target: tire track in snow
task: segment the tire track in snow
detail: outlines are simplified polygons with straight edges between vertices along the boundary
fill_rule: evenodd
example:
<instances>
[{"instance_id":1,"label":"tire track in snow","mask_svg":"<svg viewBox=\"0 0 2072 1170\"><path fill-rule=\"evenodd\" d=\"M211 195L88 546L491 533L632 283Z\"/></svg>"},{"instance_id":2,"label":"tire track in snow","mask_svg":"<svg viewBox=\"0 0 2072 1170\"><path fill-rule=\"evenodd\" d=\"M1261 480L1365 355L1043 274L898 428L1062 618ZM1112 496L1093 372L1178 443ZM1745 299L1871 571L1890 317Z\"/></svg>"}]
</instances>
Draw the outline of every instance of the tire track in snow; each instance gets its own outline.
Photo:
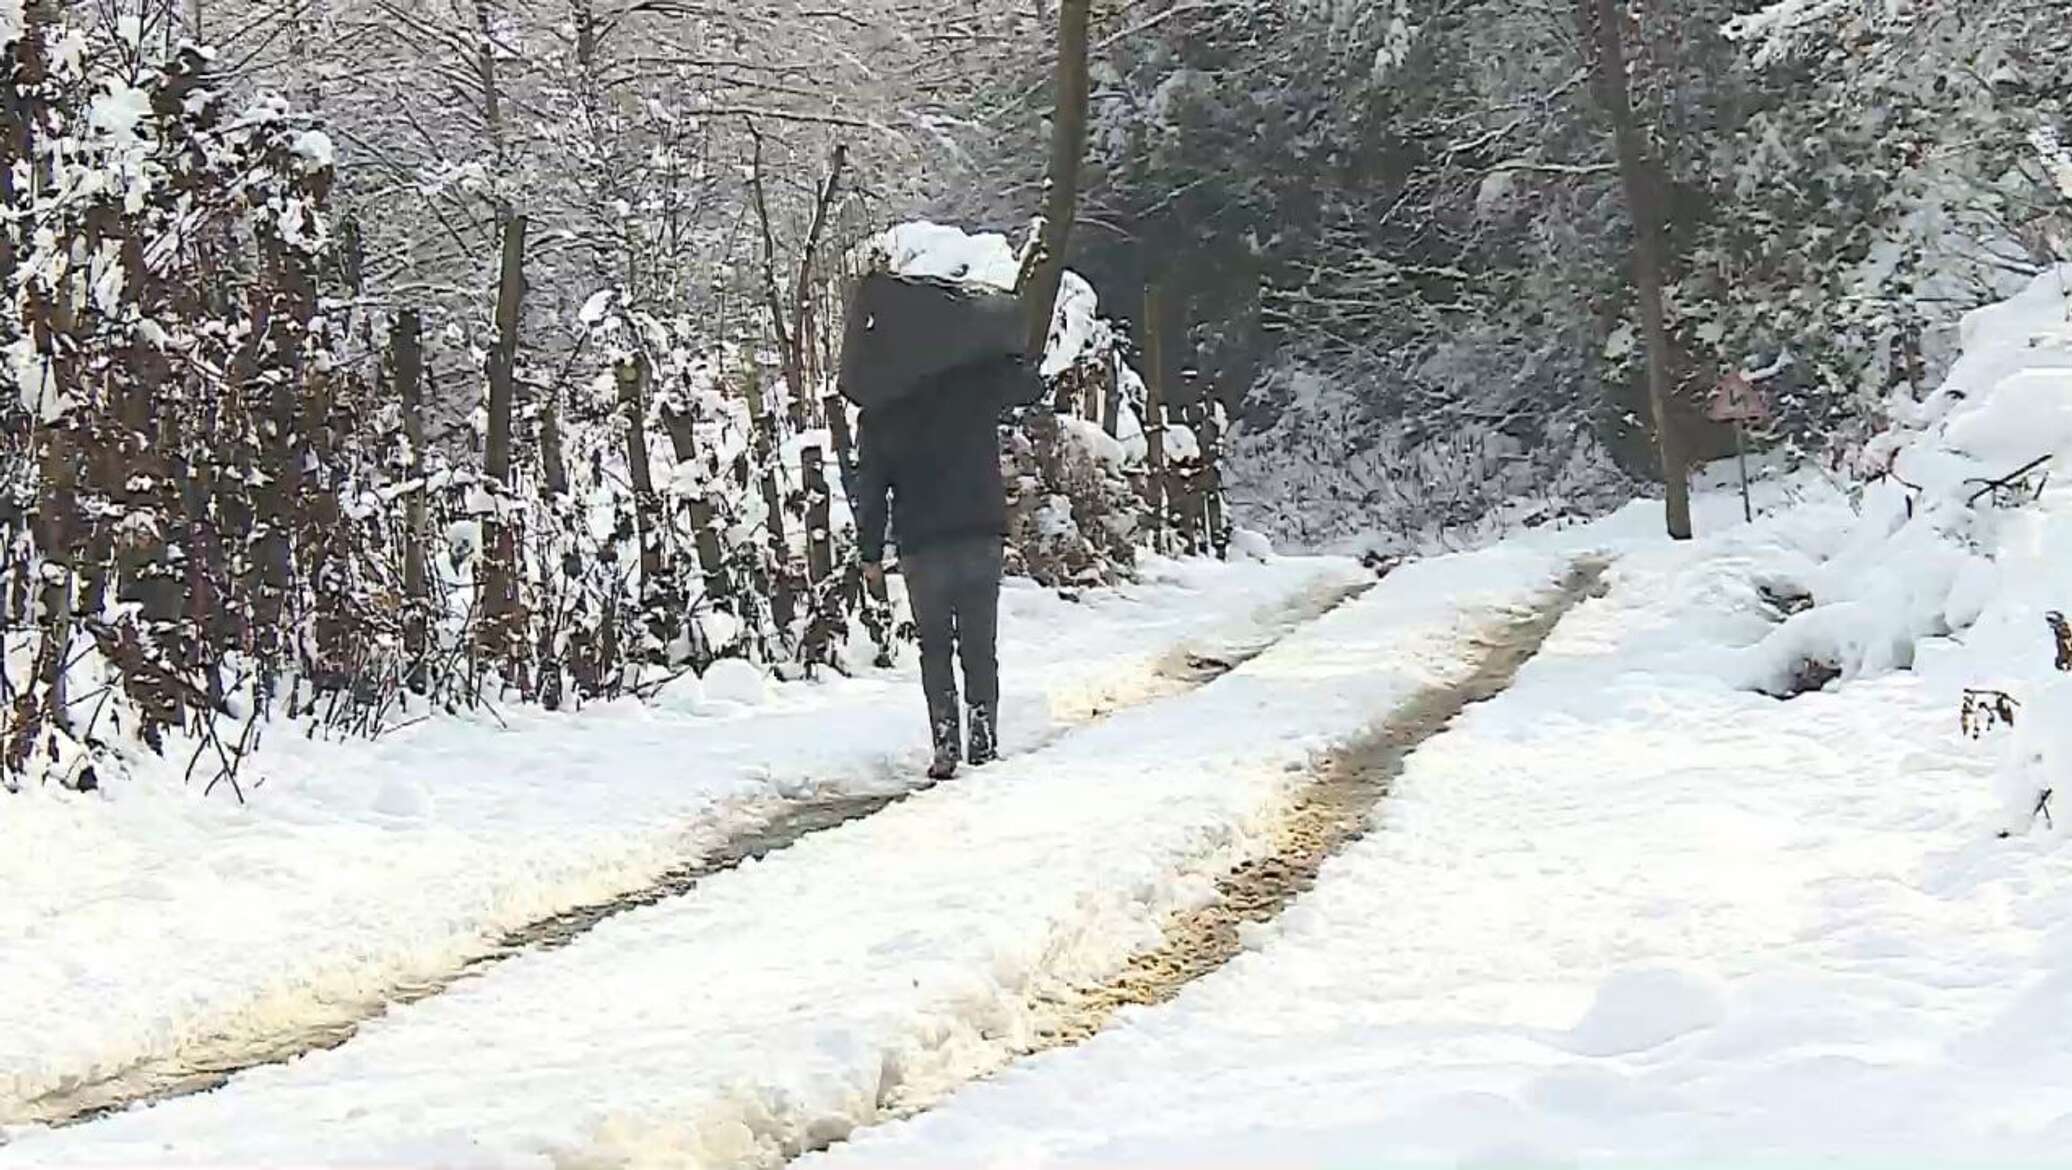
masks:
<instances>
[{"instance_id":1,"label":"tire track in snow","mask_svg":"<svg viewBox=\"0 0 2072 1170\"><path fill-rule=\"evenodd\" d=\"M1441 732L1467 707L1495 698L1510 688L1519 670L1538 653L1558 623L1588 596L1602 596L1605 561L1581 560L1543 604L1490 625L1467 642L1480 656L1469 675L1459 682L1426 688L1397 707L1370 731L1339 747L1291 797L1268 832L1269 851L1226 872L1216 883L1217 895L1208 905L1168 921L1160 944L1131 958L1117 974L1102 983L1042 995L1028 1004L1036 1021L1036 1040L984 1075L991 1077L1039 1053L1081 1044L1105 1029L1124 1006L1159 1006L1243 953L1248 928L1271 921L1314 885L1324 863L1370 831L1377 806L1386 798L1409 756ZM954 1087L919 1098L886 1100L880 1124L924 1113L955 1092ZM837 1143L826 1142L800 1152L816 1152Z\"/></svg>"},{"instance_id":2,"label":"tire track in snow","mask_svg":"<svg viewBox=\"0 0 2072 1170\"><path fill-rule=\"evenodd\" d=\"M861 820L935 786L923 781L886 792L814 794L772 799L737 810L748 821L684 864L664 871L643 885L602 901L575 906L508 931L449 972L389 987L364 997L310 1004L291 1027L263 1035L247 1031L211 1036L171 1054L136 1061L30 1100L7 1122L61 1127L82 1124L129 1108L218 1089L239 1073L347 1044L363 1025L398 1007L422 1001L511 958L566 946L608 918L689 894L704 880L779 853L809 836ZM1242 637L1189 639L1162 655L1139 681L1088 697L1024 755L1047 748L1066 735L1123 710L1197 689L1267 652L1286 637L1367 593L1376 582L1325 577L1256 616L1254 629Z\"/></svg>"}]
</instances>

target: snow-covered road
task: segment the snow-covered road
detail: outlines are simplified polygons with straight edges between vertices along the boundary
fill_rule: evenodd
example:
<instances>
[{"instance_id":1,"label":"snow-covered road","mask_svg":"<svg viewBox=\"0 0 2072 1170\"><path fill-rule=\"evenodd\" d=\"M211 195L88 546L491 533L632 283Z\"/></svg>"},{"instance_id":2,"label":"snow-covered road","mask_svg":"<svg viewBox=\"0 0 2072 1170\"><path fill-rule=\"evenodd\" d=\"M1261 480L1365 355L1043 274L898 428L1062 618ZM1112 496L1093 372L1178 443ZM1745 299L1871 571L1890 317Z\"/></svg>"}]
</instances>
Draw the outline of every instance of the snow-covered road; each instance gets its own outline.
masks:
<instances>
[{"instance_id":1,"label":"snow-covered road","mask_svg":"<svg viewBox=\"0 0 2072 1170\"><path fill-rule=\"evenodd\" d=\"M427 723L372 743L303 744L294 728L278 728L257 762L264 785L246 807L181 787L174 763L93 795L27 791L0 809L0 1125L161 1090L196 1067L239 1066L254 1054L334 1036L396 997L446 980L511 932L577 905L615 899L713 852L797 798L896 791L918 778L922 745L910 659L902 671L777 688L766 694L679 684L652 706L623 701L568 715L510 711L508 731L491 721ZM1026 752L1099 714L1180 690L1189 652L1238 656L1308 620L1369 578L1347 562L1284 560L1262 565L1152 564L1143 585L1090 593L1075 605L1034 587L1011 585L1002 602L1008 748Z\"/></svg>"},{"instance_id":2,"label":"snow-covered road","mask_svg":"<svg viewBox=\"0 0 2072 1170\"><path fill-rule=\"evenodd\" d=\"M1507 694L1470 713L1412 758L1375 834L1326 867L1318 889L1256 937L1256 949L1159 1010L1135 1012L1085 1046L1039 1057L913 1120L886 1126L800 1164L801 1170L960 1166L1079 1167L1802 1165L1838 1157L1866 1165L2062 1165L2072 1132L2072 1043L2058 1034L2072 984L2072 876L2054 850L1995 838L2002 813L1987 778L1994 756L1954 737L1955 695L1937 682L1906 674L1781 702L1722 681L1738 651L1775 628L1753 581L1795 559L1771 534L1708 549L1628 555L1614 571L1612 593L1572 614Z\"/></svg>"},{"instance_id":3,"label":"snow-covered road","mask_svg":"<svg viewBox=\"0 0 2072 1170\"><path fill-rule=\"evenodd\" d=\"M959 780L703 884L694 895L613 918L565 949L520 958L370 1024L347 1046L241 1076L224 1089L65 1130L20 1132L0 1153L0 1165L153 1163L497 1166L642 1164L767 1165L840 1138L900 1100L927 1100L1031 1047L1031 1006L1044 987L1093 983L1157 940L1164 920L1210 896L1214 877L1263 847L1261 832L1316 758L1418 690L1466 675L1467 642L1479 627L1548 593L1568 563L1562 554L1510 549L1417 564L1202 689L1137 707L1065 735L1048 748Z\"/></svg>"}]
</instances>

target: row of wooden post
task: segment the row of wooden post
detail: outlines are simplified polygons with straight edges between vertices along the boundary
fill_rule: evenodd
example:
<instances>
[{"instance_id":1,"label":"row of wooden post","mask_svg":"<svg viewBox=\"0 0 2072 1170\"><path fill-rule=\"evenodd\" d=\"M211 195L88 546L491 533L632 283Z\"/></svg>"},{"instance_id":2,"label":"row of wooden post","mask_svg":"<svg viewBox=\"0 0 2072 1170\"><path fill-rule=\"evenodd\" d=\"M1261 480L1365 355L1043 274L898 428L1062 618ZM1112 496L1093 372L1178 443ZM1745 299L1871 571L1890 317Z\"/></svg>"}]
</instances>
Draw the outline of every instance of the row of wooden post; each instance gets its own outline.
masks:
<instances>
[{"instance_id":1,"label":"row of wooden post","mask_svg":"<svg viewBox=\"0 0 2072 1170\"><path fill-rule=\"evenodd\" d=\"M1144 314L1146 404L1142 424L1147 447L1146 469L1141 489L1153 521L1152 546L1164 554L1224 555L1229 538L1219 475L1224 413L1211 394L1203 393L1174 410L1167 383L1164 287L1155 281L1146 287ZM1195 436L1198 455L1178 462L1170 457L1165 444L1166 431L1174 421L1187 426ZM1119 388L1108 397L1119 404Z\"/></svg>"},{"instance_id":2,"label":"row of wooden post","mask_svg":"<svg viewBox=\"0 0 2072 1170\"><path fill-rule=\"evenodd\" d=\"M1175 408L1165 384L1166 360L1163 290L1155 284L1147 287L1143 321L1145 345L1146 397L1143 425L1147 449L1145 468L1139 478L1139 489L1153 522L1153 544L1160 552L1221 555L1228 544L1219 466L1224 427L1223 411L1206 392ZM1117 438L1123 403L1121 346L1114 345L1097 376L1074 370L1062 374L1053 403L1057 411L1075 414L1101 426L1109 437ZM1182 461L1172 459L1164 441L1167 429L1176 423L1189 427L1198 440L1199 456Z\"/></svg>"}]
</instances>

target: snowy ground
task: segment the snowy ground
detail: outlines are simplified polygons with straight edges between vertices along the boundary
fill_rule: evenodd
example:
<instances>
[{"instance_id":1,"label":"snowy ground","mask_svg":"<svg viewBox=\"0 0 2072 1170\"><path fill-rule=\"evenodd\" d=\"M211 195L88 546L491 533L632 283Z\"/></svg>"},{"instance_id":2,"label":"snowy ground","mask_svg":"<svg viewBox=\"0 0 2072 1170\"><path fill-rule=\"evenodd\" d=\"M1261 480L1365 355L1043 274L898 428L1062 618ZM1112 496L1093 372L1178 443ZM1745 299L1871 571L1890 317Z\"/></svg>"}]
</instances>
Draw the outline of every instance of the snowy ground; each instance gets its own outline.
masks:
<instances>
[{"instance_id":1,"label":"snowy ground","mask_svg":"<svg viewBox=\"0 0 2072 1170\"><path fill-rule=\"evenodd\" d=\"M1480 625L1548 590L1567 562L1554 554L1501 551L1412 567L1219 680L1067 734L1046 750L987 769L701 885L695 895L617 917L565 949L515 960L370 1025L348 1046L242 1076L224 1090L54 1133L23 1133L0 1152L0 1165L136 1162L489 1166L645 1164L762 1165L847 1132L901 1098L924 1099L1003 1062L1027 1041L1036 989L1102 976L1151 939L1168 912L1200 901L1214 875L1258 845L1258 831L1316 753L1352 734L1418 687L1464 673L1465 638Z\"/></svg>"},{"instance_id":2,"label":"snowy ground","mask_svg":"<svg viewBox=\"0 0 2072 1170\"><path fill-rule=\"evenodd\" d=\"M508 711L509 731L487 720L420 725L371 744L310 745L282 727L255 762L262 784L247 807L181 787L177 775L148 775L93 796L34 790L0 803L0 1124L41 1094L225 1037L273 1034L379 1002L396 988L448 973L504 931L579 903L607 898L695 855L788 793L887 789L918 777L925 738L910 657L899 672L774 688L752 705L756 687L679 685L650 707L627 701L564 716ZM1253 638L1296 617L1356 572L1344 563L1288 560L1265 565L1154 565L1148 583L1067 603L1033 587L1010 585L1003 602L1004 723L1010 751L1027 751L1097 712L1161 693L1160 668L1181 646Z\"/></svg>"},{"instance_id":3,"label":"snowy ground","mask_svg":"<svg viewBox=\"0 0 2072 1170\"><path fill-rule=\"evenodd\" d=\"M1872 449L1861 491L1807 479L1763 485L1764 518L1745 526L1731 492L1700 499L1700 542L1669 546L1648 503L1586 527L1414 565L1221 679L1059 734L1046 746L710 881L690 896L614 918L564 950L522 957L374 1023L343 1048L244 1075L222 1090L62 1131L15 1130L0 1166L137 1164L636 1167L1091 1167L1689 1165L2064 1165L2072 1128L2072 807L2055 795L2072 764L2072 634L2059 665L2046 615L2072 608L2072 480L1991 482L2072 459L2072 268L1966 324L1966 352L1947 385ZM1582 603L1507 691L1416 751L1375 825L1241 955L1158 1008L1128 1010L1083 1046L1020 1061L1046 992L1103 981L1249 856L1314 760L1422 688L1459 676L1476 633L1538 597L1584 553L1614 557L1607 596ZM105 973L15 929L33 997L64 1022L110 1007L109 1036L150 1018L111 996L152 995L150 972ZM75 946L108 948L135 920L148 878L77 873L82 842L45 855L30 871L55 909L66 879L100 883ZM1047 602L1025 616L1030 660L1065 663L1128 625ZM759 715L741 725L889 743L890 695L856 700L855 715ZM539 736L600 766L652 767L660 733L627 750L631 713L604 711L605 743ZM1957 720L1967 687L2007 691L2017 724L1967 739ZM305 824L275 812L271 832L342 832L320 805ZM1302 587L1286 564L1250 579L1260 598ZM191 908L239 890L235 872L210 878ZM152 955L201 979L169 936ZM28 814L124 811L51 800Z\"/></svg>"}]
</instances>

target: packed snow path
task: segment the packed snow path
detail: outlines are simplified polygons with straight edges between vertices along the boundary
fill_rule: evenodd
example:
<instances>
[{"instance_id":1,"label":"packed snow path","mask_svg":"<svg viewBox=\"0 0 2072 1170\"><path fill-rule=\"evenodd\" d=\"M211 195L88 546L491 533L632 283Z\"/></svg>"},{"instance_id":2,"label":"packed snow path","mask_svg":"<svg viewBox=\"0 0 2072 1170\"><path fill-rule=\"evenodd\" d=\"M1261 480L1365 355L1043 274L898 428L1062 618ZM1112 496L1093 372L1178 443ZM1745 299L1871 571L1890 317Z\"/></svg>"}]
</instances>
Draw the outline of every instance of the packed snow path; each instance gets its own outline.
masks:
<instances>
[{"instance_id":1,"label":"packed snow path","mask_svg":"<svg viewBox=\"0 0 2072 1170\"><path fill-rule=\"evenodd\" d=\"M1133 957L1122 971L1097 986L1073 990L1039 1006L1047 1021L1038 1028L1040 1051L1082 1042L1103 1028L1120 1009L1166 1003L1190 984L1238 957L1256 936L1256 928L1273 921L1298 897L1312 888L1325 862L1369 831L1375 809L1412 755L1471 705L1488 701L1508 689L1522 665L1537 655L1556 625L1599 584L1605 567L1599 560L1578 562L1561 589L1533 608L1506 615L1468 641L1468 677L1435 685L1403 701L1377 726L1340 746L1316 768L1316 777L1295 793L1270 830L1271 850L1218 878L1216 899L1166 924L1162 943Z\"/></svg>"},{"instance_id":2,"label":"packed snow path","mask_svg":"<svg viewBox=\"0 0 2072 1170\"><path fill-rule=\"evenodd\" d=\"M34 789L9 800L0 825L0 972L0 1126L213 1084L223 1070L335 1042L387 1004L429 994L481 959L554 935L604 911L666 889L702 861L771 836L772 819L823 819L846 800L900 793L925 763L910 671L750 692L737 685L674 685L651 705L625 700L566 716L508 711L508 724L438 721L369 743L309 744L282 728L263 753L265 785L247 807L182 789L176 764L86 796ZM1002 596L1008 750L1027 753L1101 714L1175 692L1312 619L1373 579L1350 562L1292 560L1255 564L1149 562L1144 583L1064 601L1052 592L1013 582Z\"/></svg>"},{"instance_id":3,"label":"packed snow path","mask_svg":"<svg viewBox=\"0 0 2072 1170\"><path fill-rule=\"evenodd\" d=\"M686 862L667 868L643 884L601 900L561 910L506 931L498 941L443 972L426 973L358 998L314 1005L272 1032L232 1032L127 1064L107 1075L83 1078L18 1107L15 1120L69 1125L134 1105L214 1089L239 1072L347 1043L364 1023L396 1007L424 1000L489 966L529 951L562 947L611 916L689 893L700 881L791 847L804 837L872 815L931 786L924 780L874 792L812 791L760 801L741 810L739 826ZM1154 659L1147 676L1134 686L1113 689L1104 698L1032 733L1022 728L1016 746L1038 751L1070 730L1104 718L1119 710L1199 687L1264 652L1291 631L1316 620L1372 587L1372 582L1329 571L1241 626L1195 636Z\"/></svg>"},{"instance_id":4,"label":"packed snow path","mask_svg":"<svg viewBox=\"0 0 2072 1170\"><path fill-rule=\"evenodd\" d=\"M62 1130L18 1132L0 1165L186 1163L528 1166L681 1163L764 1167L834 1142L906 1101L926 1101L1037 1046L1038 1004L1047 992L1096 985L1160 942L1165 922L1214 899L1216 878L1273 848L1271 832L1319 759L1419 692L1472 678L1475 635L1555 591L1568 561L1553 554L1501 550L1415 565L1202 689L1119 713L1035 753L945 785L703 883L695 894L614 917L563 949L524 956L368 1024L351 1045L240 1075L224 1088Z\"/></svg>"}]
</instances>

